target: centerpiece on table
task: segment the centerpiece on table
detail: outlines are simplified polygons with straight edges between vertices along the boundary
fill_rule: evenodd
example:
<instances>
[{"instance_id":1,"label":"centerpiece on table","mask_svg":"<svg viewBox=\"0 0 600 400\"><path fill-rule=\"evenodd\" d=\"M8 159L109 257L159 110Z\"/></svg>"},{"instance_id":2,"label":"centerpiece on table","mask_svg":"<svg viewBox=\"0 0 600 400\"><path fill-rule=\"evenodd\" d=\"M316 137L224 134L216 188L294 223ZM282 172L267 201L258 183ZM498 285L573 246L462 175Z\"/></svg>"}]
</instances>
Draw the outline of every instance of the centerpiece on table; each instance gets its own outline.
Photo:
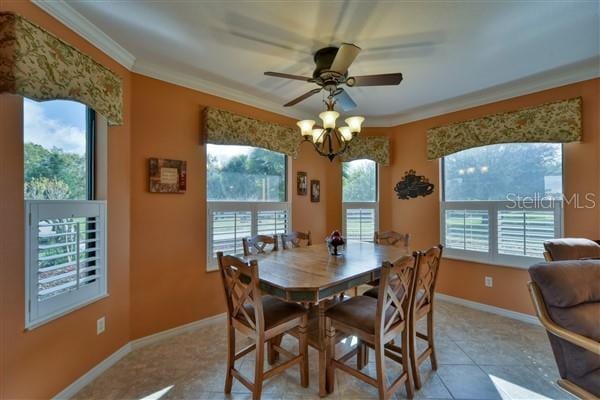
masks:
<instances>
[{"instance_id":1,"label":"centerpiece on table","mask_svg":"<svg viewBox=\"0 0 600 400\"><path fill-rule=\"evenodd\" d=\"M340 232L336 230L331 235L326 238L326 241L330 254L335 256L339 256L345 245L345 239L341 236Z\"/></svg>"}]
</instances>

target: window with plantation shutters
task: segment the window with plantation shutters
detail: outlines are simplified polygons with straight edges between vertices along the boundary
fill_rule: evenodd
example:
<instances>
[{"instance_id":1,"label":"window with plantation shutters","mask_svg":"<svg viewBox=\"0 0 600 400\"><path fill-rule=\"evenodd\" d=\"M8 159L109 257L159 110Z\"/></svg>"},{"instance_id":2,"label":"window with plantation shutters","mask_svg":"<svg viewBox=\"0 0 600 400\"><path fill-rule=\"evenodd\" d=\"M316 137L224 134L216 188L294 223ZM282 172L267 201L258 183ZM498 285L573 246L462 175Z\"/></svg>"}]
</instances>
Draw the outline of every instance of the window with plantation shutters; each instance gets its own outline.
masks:
<instances>
[{"instance_id":1,"label":"window with plantation shutters","mask_svg":"<svg viewBox=\"0 0 600 400\"><path fill-rule=\"evenodd\" d=\"M243 255L242 239L249 236L283 234L291 229L291 210L288 198L288 160L286 155L256 147L208 144L207 148L207 270L213 271L218 269L216 256L218 252L239 256Z\"/></svg>"},{"instance_id":2,"label":"window with plantation shutters","mask_svg":"<svg viewBox=\"0 0 600 400\"><path fill-rule=\"evenodd\" d=\"M370 160L356 160L342 163L342 187L343 199L342 214L343 233L345 238L350 241L373 241L375 232L378 228L378 194L377 163Z\"/></svg>"},{"instance_id":3,"label":"window with plantation shutters","mask_svg":"<svg viewBox=\"0 0 600 400\"><path fill-rule=\"evenodd\" d=\"M27 293L27 326L31 327L98 299L107 294L106 254L106 204L102 201L26 201L26 261Z\"/></svg>"},{"instance_id":4,"label":"window with plantation shutters","mask_svg":"<svg viewBox=\"0 0 600 400\"><path fill-rule=\"evenodd\" d=\"M527 267L543 258L543 241L562 236L562 192L562 148L560 144L533 143L529 144L519 143L486 146L467 150L444 157L442 162L443 180L443 199L441 203L441 235L447 257L518 267Z\"/></svg>"}]
</instances>

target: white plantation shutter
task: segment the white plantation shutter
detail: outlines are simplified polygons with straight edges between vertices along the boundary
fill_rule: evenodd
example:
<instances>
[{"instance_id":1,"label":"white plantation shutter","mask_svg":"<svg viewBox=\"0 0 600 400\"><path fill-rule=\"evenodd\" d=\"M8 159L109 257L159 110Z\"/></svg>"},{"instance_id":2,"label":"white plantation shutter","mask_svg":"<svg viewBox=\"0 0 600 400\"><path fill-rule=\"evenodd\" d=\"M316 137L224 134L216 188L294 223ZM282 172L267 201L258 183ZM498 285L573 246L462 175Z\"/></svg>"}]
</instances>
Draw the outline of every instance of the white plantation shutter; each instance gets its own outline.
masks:
<instances>
[{"instance_id":1,"label":"white plantation shutter","mask_svg":"<svg viewBox=\"0 0 600 400\"><path fill-rule=\"evenodd\" d=\"M556 223L554 210L499 210L498 215L498 250L499 254L520 256L535 257L542 258L544 250L543 242L555 237L555 231Z\"/></svg>"},{"instance_id":2,"label":"white plantation shutter","mask_svg":"<svg viewBox=\"0 0 600 400\"><path fill-rule=\"evenodd\" d=\"M445 235L447 248L481 252L489 252L489 216L487 210L445 210Z\"/></svg>"},{"instance_id":3,"label":"white plantation shutter","mask_svg":"<svg viewBox=\"0 0 600 400\"><path fill-rule=\"evenodd\" d=\"M377 203L344 203L343 208L343 229L345 238L351 241L367 241L372 242L374 238L374 234L377 229L377 224L378 220L377 215Z\"/></svg>"},{"instance_id":4,"label":"white plantation shutter","mask_svg":"<svg viewBox=\"0 0 600 400\"><path fill-rule=\"evenodd\" d=\"M286 209L279 210L270 210L258 211L257 216L257 233L263 235L281 234L288 232L288 213Z\"/></svg>"},{"instance_id":5,"label":"white plantation shutter","mask_svg":"<svg viewBox=\"0 0 600 400\"><path fill-rule=\"evenodd\" d=\"M216 257L216 253L220 251L226 254L241 254L243 250L241 239L252 234L252 213L249 211L216 211L212 213L212 249L211 253L213 258Z\"/></svg>"},{"instance_id":6,"label":"white plantation shutter","mask_svg":"<svg viewBox=\"0 0 600 400\"><path fill-rule=\"evenodd\" d=\"M208 271L219 269L216 262L216 253L221 251L225 254L235 255L239 256L243 254L242 238L259 234L268 235L279 234L287 232L291 225L291 215L289 202L232 202L217 201L208 203Z\"/></svg>"},{"instance_id":7,"label":"white plantation shutter","mask_svg":"<svg viewBox=\"0 0 600 400\"><path fill-rule=\"evenodd\" d=\"M107 294L106 259L106 204L102 201L26 201L26 234L27 326L32 326L95 300Z\"/></svg>"}]
</instances>

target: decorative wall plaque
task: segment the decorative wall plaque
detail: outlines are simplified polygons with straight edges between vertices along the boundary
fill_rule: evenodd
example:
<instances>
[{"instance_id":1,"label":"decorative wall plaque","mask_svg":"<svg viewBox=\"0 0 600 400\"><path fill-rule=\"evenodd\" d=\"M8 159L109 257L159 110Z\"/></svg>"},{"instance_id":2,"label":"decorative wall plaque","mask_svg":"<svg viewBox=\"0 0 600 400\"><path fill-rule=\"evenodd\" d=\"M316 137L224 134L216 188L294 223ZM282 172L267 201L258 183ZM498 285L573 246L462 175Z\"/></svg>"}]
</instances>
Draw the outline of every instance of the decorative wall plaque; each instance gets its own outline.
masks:
<instances>
[{"instance_id":1,"label":"decorative wall plaque","mask_svg":"<svg viewBox=\"0 0 600 400\"><path fill-rule=\"evenodd\" d=\"M149 191L153 193L185 193L186 189L186 161L154 158L149 158Z\"/></svg>"},{"instance_id":2,"label":"decorative wall plaque","mask_svg":"<svg viewBox=\"0 0 600 400\"><path fill-rule=\"evenodd\" d=\"M311 202L320 202L320 181L318 180L312 180L310 181L311 193Z\"/></svg>"},{"instance_id":3,"label":"decorative wall plaque","mask_svg":"<svg viewBox=\"0 0 600 400\"><path fill-rule=\"evenodd\" d=\"M307 195L308 187L308 182L307 173L305 172L297 172L297 194L300 195Z\"/></svg>"},{"instance_id":4,"label":"decorative wall plaque","mask_svg":"<svg viewBox=\"0 0 600 400\"><path fill-rule=\"evenodd\" d=\"M417 175L415 170L410 170L405 172L404 178L397 183L394 189L399 199L406 199L415 198L420 196L424 197L433 193L434 189L434 184L430 183L428 179L425 176Z\"/></svg>"}]
</instances>

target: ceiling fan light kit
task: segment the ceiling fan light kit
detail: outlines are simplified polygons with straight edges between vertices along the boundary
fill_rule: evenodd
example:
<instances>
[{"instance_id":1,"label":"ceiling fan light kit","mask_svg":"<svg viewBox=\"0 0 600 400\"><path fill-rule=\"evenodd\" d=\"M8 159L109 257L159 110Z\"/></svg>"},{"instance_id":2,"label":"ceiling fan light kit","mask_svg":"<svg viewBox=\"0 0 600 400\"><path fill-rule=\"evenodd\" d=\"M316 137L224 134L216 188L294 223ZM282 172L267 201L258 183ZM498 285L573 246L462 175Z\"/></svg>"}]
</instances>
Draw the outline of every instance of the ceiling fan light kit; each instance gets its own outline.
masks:
<instances>
[{"instance_id":1,"label":"ceiling fan light kit","mask_svg":"<svg viewBox=\"0 0 600 400\"><path fill-rule=\"evenodd\" d=\"M268 76L304 81L318 85L319 87L311 90L292 100L283 106L288 107L301 102L323 90L329 92L328 98L324 101L328 109L318 115L323 123L323 127L315 126L315 120L304 120L297 122L304 140L312 143L319 154L332 160L338 155L344 152L355 136L360 133L362 124L366 118L359 116L353 116L345 119L347 126L336 128L336 121L340 114L333 109L337 103L343 111L349 111L358 107L347 91L339 86L344 85L350 87L399 85L403 78L401 73L359 76L348 76L348 69L360 52L362 48L350 43L344 43L339 47L328 47L318 50L314 56L315 68L312 78L276 72L264 72Z\"/></svg>"},{"instance_id":2,"label":"ceiling fan light kit","mask_svg":"<svg viewBox=\"0 0 600 400\"><path fill-rule=\"evenodd\" d=\"M360 133L361 127L364 117L358 116L350 117L346 119L347 126L336 127L336 121L340 114L333 109L335 102L331 94L326 102L327 110L319 114L323 127L315 126L315 120L303 120L296 122L305 141L311 142L319 154L328 157L331 161L338 155L344 152L355 136Z\"/></svg>"}]
</instances>

